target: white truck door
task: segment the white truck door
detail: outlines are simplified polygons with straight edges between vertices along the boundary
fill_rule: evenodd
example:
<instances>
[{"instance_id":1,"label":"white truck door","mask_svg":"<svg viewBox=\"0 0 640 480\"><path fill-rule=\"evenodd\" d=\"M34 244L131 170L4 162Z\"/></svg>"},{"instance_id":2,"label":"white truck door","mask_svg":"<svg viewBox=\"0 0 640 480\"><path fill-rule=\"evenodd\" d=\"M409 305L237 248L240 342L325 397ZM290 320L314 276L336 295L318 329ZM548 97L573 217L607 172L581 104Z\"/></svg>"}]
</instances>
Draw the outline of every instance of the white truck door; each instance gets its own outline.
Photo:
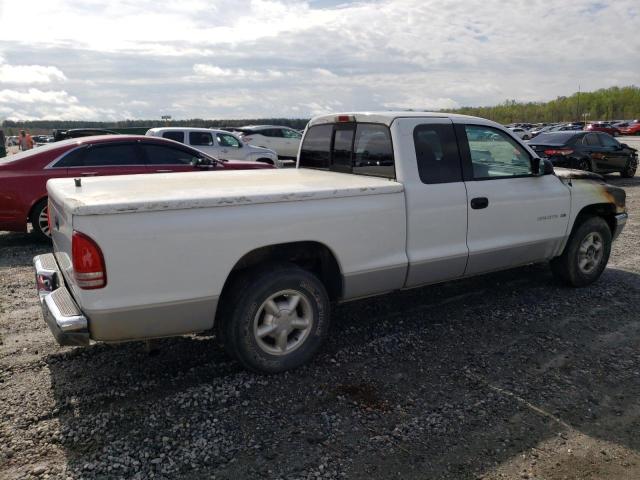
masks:
<instances>
[{"instance_id":1,"label":"white truck door","mask_svg":"<svg viewBox=\"0 0 640 480\"><path fill-rule=\"evenodd\" d=\"M467 228L467 194L463 180L461 161L452 122L446 118L402 118L392 124L394 135L394 149L398 158L402 158L402 162L397 162L398 175L405 187L407 218L407 253L409 264L406 286L410 287L462 277L469 256L466 242Z\"/></svg>"},{"instance_id":2,"label":"white truck door","mask_svg":"<svg viewBox=\"0 0 640 480\"><path fill-rule=\"evenodd\" d=\"M465 182L469 201L467 242L469 249L469 259L465 274L470 275L549 259L558 254L567 230L570 213L570 190L554 175L537 176L532 173L532 157L527 149L505 132L497 128L481 125L464 124L456 127L465 171Z\"/></svg>"}]
</instances>

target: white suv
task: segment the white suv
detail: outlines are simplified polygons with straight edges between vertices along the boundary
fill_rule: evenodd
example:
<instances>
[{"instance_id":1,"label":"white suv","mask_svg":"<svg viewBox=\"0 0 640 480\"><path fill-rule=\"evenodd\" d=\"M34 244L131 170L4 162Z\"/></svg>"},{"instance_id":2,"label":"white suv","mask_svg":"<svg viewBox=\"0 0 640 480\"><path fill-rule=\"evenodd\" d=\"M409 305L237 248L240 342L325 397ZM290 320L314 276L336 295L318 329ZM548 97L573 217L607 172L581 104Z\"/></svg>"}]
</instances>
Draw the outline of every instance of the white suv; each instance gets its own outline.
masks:
<instances>
[{"instance_id":1,"label":"white suv","mask_svg":"<svg viewBox=\"0 0 640 480\"><path fill-rule=\"evenodd\" d=\"M246 126L233 129L240 133L241 137L244 141L253 145L269 148L275 151L280 158L293 159L294 161L297 157L302 134L298 131L288 127L278 126L263 125L259 126Z\"/></svg>"},{"instance_id":2,"label":"white suv","mask_svg":"<svg viewBox=\"0 0 640 480\"><path fill-rule=\"evenodd\" d=\"M279 160L277 154L272 150L251 145L242 141L235 135L227 131L204 128L174 127L151 128L146 132L146 136L155 136L170 139L193 147L221 160L237 160L265 162L279 167L283 167L283 162Z\"/></svg>"}]
</instances>

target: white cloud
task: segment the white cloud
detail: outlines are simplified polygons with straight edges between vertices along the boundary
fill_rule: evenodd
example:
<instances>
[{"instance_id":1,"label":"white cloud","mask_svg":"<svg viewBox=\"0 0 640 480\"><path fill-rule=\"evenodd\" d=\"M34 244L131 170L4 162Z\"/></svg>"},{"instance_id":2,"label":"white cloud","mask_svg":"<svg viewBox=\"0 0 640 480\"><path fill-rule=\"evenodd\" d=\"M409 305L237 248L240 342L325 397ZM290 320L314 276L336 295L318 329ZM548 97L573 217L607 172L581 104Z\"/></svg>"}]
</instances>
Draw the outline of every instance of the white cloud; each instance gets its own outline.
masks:
<instances>
[{"instance_id":1,"label":"white cloud","mask_svg":"<svg viewBox=\"0 0 640 480\"><path fill-rule=\"evenodd\" d=\"M525 100L546 100L575 92L579 83L583 90L637 83L640 71L635 61L640 43L632 16L638 14L637 0L619 0L594 7L593 0L535 2L403 0L367 0L317 8L318 3L301 0L193 0L160 6L152 0L72 0L20 0L20 10L35 12L27 22L14 21L18 4L7 0L0 14L0 70L0 82L28 97L31 93L18 86L43 85L41 92L87 110L78 114L156 118L162 113L183 117L227 118L247 116L306 116L335 109L452 108L461 105L495 104L509 98ZM52 109L37 109L39 99L26 114L38 116L53 113ZM7 111L7 99L0 98L0 112ZM61 90L69 97L54 97ZM64 90L56 85L64 80Z\"/></svg>"}]
</instances>

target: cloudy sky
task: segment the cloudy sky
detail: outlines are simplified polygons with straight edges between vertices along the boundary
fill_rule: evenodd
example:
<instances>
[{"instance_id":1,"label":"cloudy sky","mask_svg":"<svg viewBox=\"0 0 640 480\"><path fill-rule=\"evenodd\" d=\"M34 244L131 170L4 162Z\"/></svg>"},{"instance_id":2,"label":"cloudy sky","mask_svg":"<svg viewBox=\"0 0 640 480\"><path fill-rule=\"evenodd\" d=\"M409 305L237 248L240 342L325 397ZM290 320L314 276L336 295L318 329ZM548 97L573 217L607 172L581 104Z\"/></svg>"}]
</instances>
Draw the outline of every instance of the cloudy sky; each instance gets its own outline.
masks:
<instances>
[{"instance_id":1,"label":"cloudy sky","mask_svg":"<svg viewBox=\"0 0 640 480\"><path fill-rule=\"evenodd\" d=\"M618 85L640 85L640 2L636 0L508 0L367 0L352 2L333 0L185 0L168 2L141 0L0 0L0 119L44 119L117 120L129 118L211 118L304 117L332 111L386 109L437 109L471 105L491 105L513 98L520 100L546 100L574 92Z\"/></svg>"}]
</instances>

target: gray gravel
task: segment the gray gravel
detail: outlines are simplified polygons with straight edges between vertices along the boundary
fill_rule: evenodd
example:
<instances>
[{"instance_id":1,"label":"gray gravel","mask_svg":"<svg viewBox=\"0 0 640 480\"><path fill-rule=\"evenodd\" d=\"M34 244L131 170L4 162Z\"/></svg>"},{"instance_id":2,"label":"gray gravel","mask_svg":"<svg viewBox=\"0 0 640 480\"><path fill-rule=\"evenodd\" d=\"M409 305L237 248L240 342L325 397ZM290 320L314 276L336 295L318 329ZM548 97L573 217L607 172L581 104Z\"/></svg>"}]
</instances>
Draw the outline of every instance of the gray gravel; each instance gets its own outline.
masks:
<instances>
[{"instance_id":1,"label":"gray gravel","mask_svg":"<svg viewBox=\"0 0 640 480\"><path fill-rule=\"evenodd\" d=\"M627 181L610 175L609 182L626 188L631 219L613 252L611 263L598 283L586 289L569 289L557 284L544 264L343 305L335 308L333 332L327 345L311 365L283 375L266 377L248 373L224 355L209 336L195 336L158 341L156 351L147 354L141 343L114 345L96 344L86 348L58 347L41 319L30 263L33 255L49 250L26 234L0 233L0 478L264 478L285 479L398 478L487 479L510 478L551 479L640 479L640 269L640 225L636 214L640 209L640 176Z\"/></svg>"}]
</instances>

